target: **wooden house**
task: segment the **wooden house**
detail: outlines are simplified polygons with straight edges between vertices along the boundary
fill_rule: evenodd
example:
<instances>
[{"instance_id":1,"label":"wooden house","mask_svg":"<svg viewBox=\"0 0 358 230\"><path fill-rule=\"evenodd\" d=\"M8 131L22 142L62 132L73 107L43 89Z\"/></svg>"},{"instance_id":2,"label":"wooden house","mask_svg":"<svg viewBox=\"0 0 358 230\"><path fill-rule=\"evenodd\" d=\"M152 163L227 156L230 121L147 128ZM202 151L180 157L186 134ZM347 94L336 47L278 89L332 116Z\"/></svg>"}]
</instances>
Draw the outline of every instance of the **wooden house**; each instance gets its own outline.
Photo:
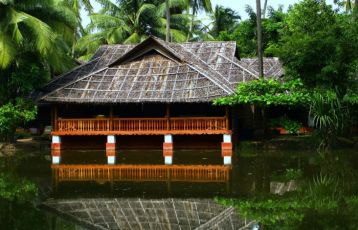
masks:
<instances>
[{"instance_id":1,"label":"wooden house","mask_svg":"<svg viewBox=\"0 0 358 230\"><path fill-rule=\"evenodd\" d=\"M90 61L79 66L69 72L57 77L36 93L35 97L40 104L50 105L52 109L52 133L53 164L59 164L63 137L84 136L106 136L106 148L108 164L115 164L116 146L121 145L116 139L121 136L136 135L155 136L163 136L163 154L165 164L172 164L173 148L177 135L222 135L221 147L224 164L231 164L232 148L232 136L233 131L230 125L230 117L231 111L227 108L212 105L212 101L216 98L234 94L237 83L258 79L257 63L256 59L236 59L236 42L203 42L169 43L155 37L151 37L136 45L105 45L100 47ZM266 58L265 62L265 75L272 77L279 77L283 74L281 66L276 58Z\"/></svg>"}]
</instances>

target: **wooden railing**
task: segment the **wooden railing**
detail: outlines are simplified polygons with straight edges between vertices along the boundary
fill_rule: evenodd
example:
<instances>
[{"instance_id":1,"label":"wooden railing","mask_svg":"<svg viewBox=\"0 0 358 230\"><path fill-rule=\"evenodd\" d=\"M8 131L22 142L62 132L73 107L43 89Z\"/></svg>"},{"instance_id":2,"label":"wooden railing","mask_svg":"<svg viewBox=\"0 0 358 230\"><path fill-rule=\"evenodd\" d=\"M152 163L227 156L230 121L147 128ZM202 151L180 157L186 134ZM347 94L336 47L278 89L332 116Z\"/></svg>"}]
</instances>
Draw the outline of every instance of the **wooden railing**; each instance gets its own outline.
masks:
<instances>
[{"instance_id":1,"label":"wooden railing","mask_svg":"<svg viewBox=\"0 0 358 230\"><path fill-rule=\"evenodd\" d=\"M228 124L226 117L175 117L171 118L96 118L90 119L86 118L70 119L65 119L59 118L57 121L57 129L52 133L60 135L107 135L111 134L116 135L140 135L183 134L220 134L229 133Z\"/></svg>"},{"instance_id":2,"label":"wooden railing","mask_svg":"<svg viewBox=\"0 0 358 230\"><path fill-rule=\"evenodd\" d=\"M226 127L226 121L225 117L187 117L185 118L170 118L170 129L173 130L225 130L229 127Z\"/></svg>"},{"instance_id":3,"label":"wooden railing","mask_svg":"<svg viewBox=\"0 0 358 230\"><path fill-rule=\"evenodd\" d=\"M188 182L229 182L231 167L219 165L170 165L172 166L164 165L52 165L53 175L56 183L66 181L98 181L102 182L127 181L155 181Z\"/></svg>"}]
</instances>

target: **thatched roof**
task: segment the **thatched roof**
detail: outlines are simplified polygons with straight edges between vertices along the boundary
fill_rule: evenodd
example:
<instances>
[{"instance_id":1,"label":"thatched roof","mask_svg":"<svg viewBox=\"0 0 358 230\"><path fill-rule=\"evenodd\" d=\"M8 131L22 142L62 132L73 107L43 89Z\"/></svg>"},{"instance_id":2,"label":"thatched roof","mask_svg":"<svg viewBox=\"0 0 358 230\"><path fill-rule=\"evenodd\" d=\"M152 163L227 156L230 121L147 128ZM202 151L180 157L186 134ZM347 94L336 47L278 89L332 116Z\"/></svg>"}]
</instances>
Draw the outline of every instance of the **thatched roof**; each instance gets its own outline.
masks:
<instances>
[{"instance_id":1,"label":"thatched roof","mask_svg":"<svg viewBox=\"0 0 358 230\"><path fill-rule=\"evenodd\" d=\"M137 45L102 45L90 61L53 80L35 95L39 101L50 102L97 103L166 102L209 102L216 98L233 94L237 83L258 78L256 59L244 59L238 60L235 56L236 42L203 42L169 43L154 37L151 37ZM278 60L274 58L264 59L265 67L265 75L272 77L280 77L283 73L282 68Z\"/></svg>"}]
</instances>

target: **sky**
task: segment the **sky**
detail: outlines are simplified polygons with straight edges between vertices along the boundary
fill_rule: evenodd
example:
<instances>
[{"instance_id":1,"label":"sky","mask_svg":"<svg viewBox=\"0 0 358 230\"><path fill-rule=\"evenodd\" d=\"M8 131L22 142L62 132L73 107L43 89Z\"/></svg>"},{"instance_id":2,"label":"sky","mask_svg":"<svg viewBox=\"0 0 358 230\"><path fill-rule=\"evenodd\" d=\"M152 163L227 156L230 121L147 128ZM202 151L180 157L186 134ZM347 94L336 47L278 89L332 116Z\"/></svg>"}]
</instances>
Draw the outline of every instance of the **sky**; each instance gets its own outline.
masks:
<instances>
[{"instance_id":1,"label":"sky","mask_svg":"<svg viewBox=\"0 0 358 230\"><path fill-rule=\"evenodd\" d=\"M245 9L246 5L250 5L253 9L256 9L256 1L254 0L211 0L213 7L213 8L217 5L221 5L225 7L229 7L238 12L242 19L246 19L247 18L247 14L245 13ZM268 6L273 6L276 10L280 4L284 6L284 10L287 10L288 6L300 2L300 0L268 0ZM82 15L82 23L85 27L90 21L86 13L83 10ZM93 4L95 13L99 8L100 10L100 5L95 3L93 0L91 1ZM330 4L333 4L333 0L327 0L326 2ZM264 0L261 0L262 9L263 7ZM203 18L201 18L205 20L205 15L201 14Z\"/></svg>"}]
</instances>

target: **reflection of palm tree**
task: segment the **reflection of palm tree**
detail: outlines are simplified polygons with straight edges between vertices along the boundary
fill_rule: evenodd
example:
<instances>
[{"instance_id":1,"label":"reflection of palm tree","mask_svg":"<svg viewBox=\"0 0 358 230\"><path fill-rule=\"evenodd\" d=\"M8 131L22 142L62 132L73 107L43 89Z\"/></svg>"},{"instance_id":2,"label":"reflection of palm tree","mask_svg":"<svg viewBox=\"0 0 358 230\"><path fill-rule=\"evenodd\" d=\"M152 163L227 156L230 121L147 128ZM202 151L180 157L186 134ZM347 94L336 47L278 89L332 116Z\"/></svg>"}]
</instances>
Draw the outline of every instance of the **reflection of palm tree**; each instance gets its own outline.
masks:
<instances>
[{"instance_id":1,"label":"reflection of palm tree","mask_svg":"<svg viewBox=\"0 0 358 230\"><path fill-rule=\"evenodd\" d=\"M114 44L123 43L128 44L141 42L150 35L165 38L167 33L166 29L167 23L166 24L167 1L163 2L157 6L153 4L147 3L143 0L135 0L131 1L127 0L120 1L118 5L113 3L109 0L96 0L103 5L103 9L98 13L90 14L91 22L86 30L91 31L95 31L95 33L88 34L80 39L77 48L81 50L86 50L88 55L81 58L88 58L97 49L100 44ZM185 41L186 35L181 29L187 20L185 15L181 14L173 14L170 19L170 36L175 41ZM179 2L177 6L174 1L169 1L169 7L182 7Z\"/></svg>"},{"instance_id":2,"label":"reflection of palm tree","mask_svg":"<svg viewBox=\"0 0 358 230\"><path fill-rule=\"evenodd\" d=\"M0 69L8 68L14 61L19 61L19 56L24 53L32 53L37 55L46 63L56 71L61 71L67 68L66 60L70 60L65 56L69 48L65 42L67 37L71 37L73 29L76 27L76 21L74 15L68 8L64 6L62 1L51 1L45 0L31 1L9 0L1 0L0 5Z\"/></svg>"},{"instance_id":3,"label":"reflection of palm tree","mask_svg":"<svg viewBox=\"0 0 358 230\"><path fill-rule=\"evenodd\" d=\"M210 0L186 0L188 1L188 5L191 9L191 19L188 36L187 37L187 41L192 38L193 34L194 27L195 17L198 12L198 11L203 10L206 12L212 12L212 5Z\"/></svg>"}]
</instances>

